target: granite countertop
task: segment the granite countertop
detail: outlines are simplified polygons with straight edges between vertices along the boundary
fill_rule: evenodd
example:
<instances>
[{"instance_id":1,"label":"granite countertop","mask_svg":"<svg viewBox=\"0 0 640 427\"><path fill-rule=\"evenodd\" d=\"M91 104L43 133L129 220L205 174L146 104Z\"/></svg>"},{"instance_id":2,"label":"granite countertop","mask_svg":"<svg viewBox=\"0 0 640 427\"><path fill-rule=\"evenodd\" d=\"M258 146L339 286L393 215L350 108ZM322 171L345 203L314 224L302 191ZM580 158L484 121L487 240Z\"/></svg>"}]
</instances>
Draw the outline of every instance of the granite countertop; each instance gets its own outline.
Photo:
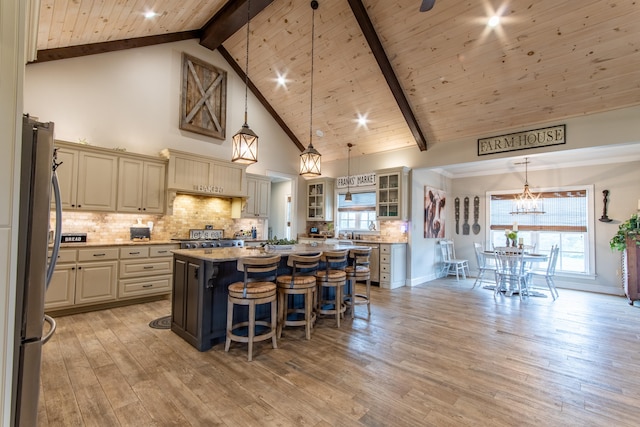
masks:
<instances>
[{"instance_id":1,"label":"granite countertop","mask_svg":"<svg viewBox=\"0 0 640 427\"><path fill-rule=\"evenodd\" d=\"M256 256L270 256L279 254L285 256L293 254L311 254L329 250L346 249L351 249L359 247L358 245L331 245L319 244L315 245L307 244L296 244L290 249L265 251L264 248L249 248L245 247L241 248L236 247L230 248L196 249L180 249L172 250L172 253L202 260L214 262L235 261L241 258Z\"/></svg>"},{"instance_id":2,"label":"granite countertop","mask_svg":"<svg viewBox=\"0 0 640 427\"><path fill-rule=\"evenodd\" d=\"M157 245L177 245L178 242L170 240L159 240L139 241L121 240L123 241L103 242L94 242L72 243L61 243L60 248L80 248L97 247L120 246L134 246ZM53 245L49 243L49 248L53 248Z\"/></svg>"}]
</instances>

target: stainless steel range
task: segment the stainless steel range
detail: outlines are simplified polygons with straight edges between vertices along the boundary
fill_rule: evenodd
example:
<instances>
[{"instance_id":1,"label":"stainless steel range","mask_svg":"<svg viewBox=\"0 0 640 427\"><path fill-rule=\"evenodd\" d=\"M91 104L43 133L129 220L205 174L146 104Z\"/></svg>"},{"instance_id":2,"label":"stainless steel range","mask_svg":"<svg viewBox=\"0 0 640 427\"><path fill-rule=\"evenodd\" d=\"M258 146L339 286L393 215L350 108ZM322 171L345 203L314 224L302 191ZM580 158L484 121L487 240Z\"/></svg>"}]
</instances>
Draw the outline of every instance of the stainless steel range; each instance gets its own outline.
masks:
<instances>
[{"instance_id":1,"label":"stainless steel range","mask_svg":"<svg viewBox=\"0 0 640 427\"><path fill-rule=\"evenodd\" d=\"M244 247L244 240L240 239L224 238L219 239L185 239L187 240L178 239L181 249L188 249L211 248Z\"/></svg>"},{"instance_id":2,"label":"stainless steel range","mask_svg":"<svg viewBox=\"0 0 640 427\"><path fill-rule=\"evenodd\" d=\"M244 247L244 240L240 239L227 238L223 238L223 230L217 229L205 229L201 230L197 229L192 229L188 239L171 239L179 242L181 249L217 248L234 247Z\"/></svg>"}]
</instances>

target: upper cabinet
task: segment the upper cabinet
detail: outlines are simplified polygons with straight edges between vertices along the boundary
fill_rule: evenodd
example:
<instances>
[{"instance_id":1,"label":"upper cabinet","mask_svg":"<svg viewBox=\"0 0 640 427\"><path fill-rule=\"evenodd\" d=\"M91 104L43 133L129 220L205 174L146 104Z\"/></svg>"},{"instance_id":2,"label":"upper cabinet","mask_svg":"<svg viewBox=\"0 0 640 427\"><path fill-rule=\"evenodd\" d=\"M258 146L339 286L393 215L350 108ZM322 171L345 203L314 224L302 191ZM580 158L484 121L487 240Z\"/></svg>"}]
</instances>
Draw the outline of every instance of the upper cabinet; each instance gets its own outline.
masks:
<instances>
[{"instance_id":1,"label":"upper cabinet","mask_svg":"<svg viewBox=\"0 0 640 427\"><path fill-rule=\"evenodd\" d=\"M265 176L247 174L247 199L234 198L232 204L232 218L269 218L269 213L271 186L271 182L269 178Z\"/></svg>"},{"instance_id":2,"label":"upper cabinet","mask_svg":"<svg viewBox=\"0 0 640 427\"><path fill-rule=\"evenodd\" d=\"M62 147L57 141L58 151L58 163L62 162L56 170L60 186L60 190L63 209L72 210L103 211L116 211L116 202L118 157L109 153L103 153L98 150L77 149L66 145Z\"/></svg>"},{"instance_id":3,"label":"upper cabinet","mask_svg":"<svg viewBox=\"0 0 640 427\"><path fill-rule=\"evenodd\" d=\"M405 167L396 168L380 170L376 172L377 176L377 218L380 220L407 220L407 207L408 177L409 169Z\"/></svg>"},{"instance_id":4,"label":"upper cabinet","mask_svg":"<svg viewBox=\"0 0 640 427\"><path fill-rule=\"evenodd\" d=\"M63 210L81 210L86 211L158 213L164 213L166 191L166 159L115 151L110 149L77 144L61 141L56 141L58 167L56 171L59 183Z\"/></svg>"},{"instance_id":5,"label":"upper cabinet","mask_svg":"<svg viewBox=\"0 0 640 427\"><path fill-rule=\"evenodd\" d=\"M119 161L117 211L121 212L162 213L164 210L164 205L166 189L166 163L161 160L155 161L121 157Z\"/></svg>"},{"instance_id":6,"label":"upper cabinet","mask_svg":"<svg viewBox=\"0 0 640 427\"><path fill-rule=\"evenodd\" d=\"M331 178L322 178L307 181L307 209L306 207L308 221L333 221L333 203L335 180Z\"/></svg>"},{"instance_id":7,"label":"upper cabinet","mask_svg":"<svg viewBox=\"0 0 640 427\"><path fill-rule=\"evenodd\" d=\"M196 155L175 150L166 149L162 151L162 155L169 159L167 185L169 191L223 197L247 197L246 166L208 157Z\"/></svg>"}]
</instances>

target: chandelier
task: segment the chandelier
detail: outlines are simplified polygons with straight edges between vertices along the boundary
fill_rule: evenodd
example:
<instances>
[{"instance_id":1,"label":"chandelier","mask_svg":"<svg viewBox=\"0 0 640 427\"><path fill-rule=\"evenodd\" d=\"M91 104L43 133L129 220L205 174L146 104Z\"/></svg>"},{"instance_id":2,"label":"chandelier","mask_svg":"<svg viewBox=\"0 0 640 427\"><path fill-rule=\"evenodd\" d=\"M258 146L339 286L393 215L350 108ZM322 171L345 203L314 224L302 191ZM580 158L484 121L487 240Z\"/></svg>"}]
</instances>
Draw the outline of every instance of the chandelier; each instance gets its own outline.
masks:
<instances>
[{"instance_id":1,"label":"chandelier","mask_svg":"<svg viewBox=\"0 0 640 427\"><path fill-rule=\"evenodd\" d=\"M321 175L321 155L312 145L313 134L312 130L313 114L313 86L314 64L315 13L315 11L319 6L317 0L311 1L312 15L312 31L311 54L310 96L310 114L309 137L309 146L300 154L300 175L306 177L313 177Z\"/></svg>"},{"instance_id":2,"label":"chandelier","mask_svg":"<svg viewBox=\"0 0 640 427\"><path fill-rule=\"evenodd\" d=\"M250 0L247 1L247 29L246 52L245 83L245 100L244 123L239 131L232 137L232 162L244 164L251 164L257 162L258 146L258 137L249 127L247 123L247 99L249 56L250 12Z\"/></svg>"},{"instance_id":3,"label":"chandelier","mask_svg":"<svg viewBox=\"0 0 640 427\"><path fill-rule=\"evenodd\" d=\"M524 162L515 164L525 164L525 181L523 193L514 197L514 205L511 214L544 214L543 206L543 202L540 198L540 194L535 195L531 193L528 183L528 158L525 158Z\"/></svg>"}]
</instances>

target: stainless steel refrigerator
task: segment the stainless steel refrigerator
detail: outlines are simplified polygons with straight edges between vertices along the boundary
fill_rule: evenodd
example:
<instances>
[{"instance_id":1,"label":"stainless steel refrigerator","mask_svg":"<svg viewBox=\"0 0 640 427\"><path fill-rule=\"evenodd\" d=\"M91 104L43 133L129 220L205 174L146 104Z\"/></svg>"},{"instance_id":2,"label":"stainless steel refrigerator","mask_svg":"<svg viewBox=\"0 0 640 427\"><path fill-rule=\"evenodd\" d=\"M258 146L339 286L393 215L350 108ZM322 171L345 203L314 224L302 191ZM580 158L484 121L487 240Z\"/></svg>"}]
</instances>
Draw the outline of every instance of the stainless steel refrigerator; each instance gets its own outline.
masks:
<instances>
[{"instance_id":1,"label":"stainless steel refrigerator","mask_svg":"<svg viewBox=\"0 0 640 427\"><path fill-rule=\"evenodd\" d=\"M53 135L54 123L40 123L27 115L23 116L19 214L16 306L16 325L12 391L12 426L35 426L37 421L40 370L42 345L51 337L55 330L55 321L44 313L44 302L46 289L51 279L57 257L61 233L61 212L59 192L55 170L58 165L55 158ZM48 251L52 192L56 203L56 222L51 259L48 263ZM47 329L45 322L49 324Z\"/></svg>"}]
</instances>

